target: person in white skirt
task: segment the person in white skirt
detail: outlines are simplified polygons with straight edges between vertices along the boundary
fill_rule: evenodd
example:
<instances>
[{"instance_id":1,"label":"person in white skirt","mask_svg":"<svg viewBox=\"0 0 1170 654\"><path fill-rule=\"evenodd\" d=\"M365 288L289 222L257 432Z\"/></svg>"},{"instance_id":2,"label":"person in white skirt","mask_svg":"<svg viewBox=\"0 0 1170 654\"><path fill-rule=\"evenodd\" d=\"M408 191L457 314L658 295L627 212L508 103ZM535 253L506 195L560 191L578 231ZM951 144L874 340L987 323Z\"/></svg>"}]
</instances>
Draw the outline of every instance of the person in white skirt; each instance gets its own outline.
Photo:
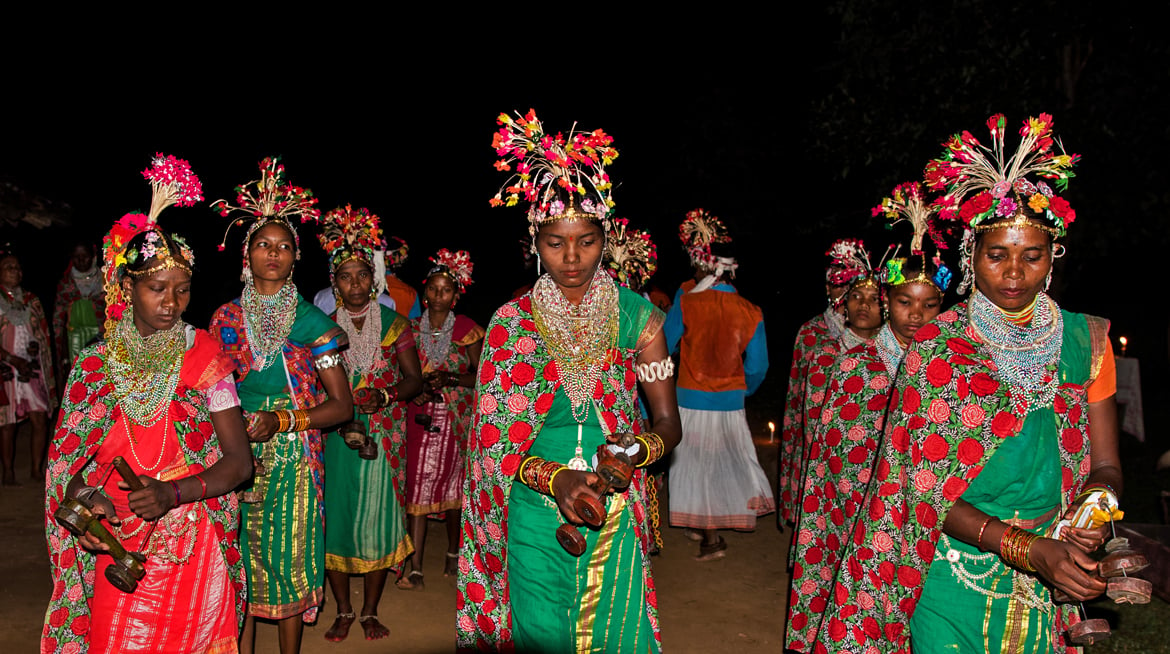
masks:
<instances>
[{"instance_id":1,"label":"person in white skirt","mask_svg":"<svg viewBox=\"0 0 1170 654\"><path fill-rule=\"evenodd\" d=\"M738 295L727 279L734 276L736 260L719 251L730 240L720 225L691 231L694 235L723 233L722 239L686 243L696 266L705 268L709 273L691 289L684 289L665 320L664 329L671 352L680 351L677 391L683 434L682 441L674 451L669 476L670 525L687 528L688 536L700 542L698 561L723 558L728 544L716 533L719 529L754 530L757 517L775 511L775 502L770 485L758 461L744 410L744 399L758 389L769 367L763 317L760 308ZM688 217L688 222L697 219L719 220L705 213Z\"/></svg>"}]
</instances>

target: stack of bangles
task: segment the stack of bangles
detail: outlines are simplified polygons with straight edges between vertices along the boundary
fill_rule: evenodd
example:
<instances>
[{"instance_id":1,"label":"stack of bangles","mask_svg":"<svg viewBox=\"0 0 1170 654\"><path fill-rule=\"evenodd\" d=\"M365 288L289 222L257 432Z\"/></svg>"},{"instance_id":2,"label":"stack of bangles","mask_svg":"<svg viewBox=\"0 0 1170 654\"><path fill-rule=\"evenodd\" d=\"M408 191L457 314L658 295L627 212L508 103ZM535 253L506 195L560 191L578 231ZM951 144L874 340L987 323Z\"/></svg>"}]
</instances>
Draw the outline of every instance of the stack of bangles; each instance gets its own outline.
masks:
<instances>
[{"instance_id":1,"label":"stack of bangles","mask_svg":"<svg viewBox=\"0 0 1170 654\"><path fill-rule=\"evenodd\" d=\"M206 483L200 475L193 475L192 477L199 482L201 489L201 495L194 501L200 501L206 498L207 491L207 487ZM180 489L176 480L172 480L169 482L175 494L175 507L183 503Z\"/></svg>"},{"instance_id":2,"label":"stack of bangles","mask_svg":"<svg viewBox=\"0 0 1170 654\"><path fill-rule=\"evenodd\" d=\"M569 467L554 461L549 461L537 456L528 456L521 462L516 477L531 489L544 494L553 495L552 487L555 476Z\"/></svg>"},{"instance_id":3,"label":"stack of bangles","mask_svg":"<svg viewBox=\"0 0 1170 654\"><path fill-rule=\"evenodd\" d=\"M645 432L634 436L635 440L646 450L646 456L642 462L636 466L641 468L651 464L660 459L665 454L665 446L664 442L660 436L653 432Z\"/></svg>"},{"instance_id":4,"label":"stack of bangles","mask_svg":"<svg viewBox=\"0 0 1170 654\"><path fill-rule=\"evenodd\" d=\"M393 402L397 401L398 395L397 386L394 387L377 389L382 401L382 407L389 407Z\"/></svg>"},{"instance_id":5,"label":"stack of bangles","mask_svg":"<svg viewBox=\"0 0 1170 654\"><path fill-rule=\"evenodd\" d=\"M303 410L293 410L281 409L273 412L277 421L276 433L288 433L306 431L310 425L310 419L307 411Z\"/></svg>"},{"instance_id":6,"label":"stack of bangles","mask_svg":"<svg viewBox=\"0 0 1170 654\"><path fill-rule=\"evenodd\" d=\"M1035 568L1029 563L1029 555L1033 544L1041 536L1013 526L1008 526L1002 536L1000 543L1000 556L1006 563L1026 572L1035 572Z\"/></svg>"}]
</instances>

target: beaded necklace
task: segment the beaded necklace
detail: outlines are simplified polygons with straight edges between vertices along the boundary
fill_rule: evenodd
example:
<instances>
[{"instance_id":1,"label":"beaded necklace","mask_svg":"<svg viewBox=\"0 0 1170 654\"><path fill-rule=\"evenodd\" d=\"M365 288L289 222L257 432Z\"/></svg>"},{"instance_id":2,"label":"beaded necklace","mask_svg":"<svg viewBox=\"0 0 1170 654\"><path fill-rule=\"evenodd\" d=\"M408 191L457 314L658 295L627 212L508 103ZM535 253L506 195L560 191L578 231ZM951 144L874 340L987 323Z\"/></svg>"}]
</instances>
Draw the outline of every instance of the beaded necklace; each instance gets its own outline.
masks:
<instances>
[{"instance_id":1,"label":"beaded necklace","mask_svg":"<svg viewBox=\"0 0 1170 654\"><path fill-rule=\"evenodd\" d=\"M857 334L851 329L845 328L840 337L840 341L842 342L842 352L847 351L861 344L872 342L873 338L865 338Z\"/></svg>"},{"instance_id":2,"label":"beaded necklace","mask_svg":"<svg viewBox=\"0 0 1170 654\"><path fill-rule=\"evenodd\" d=\"M906 346L902 345L887 321L881 329L875 338L874 343L878 353L884 364L891 380L895 378L906 352Z\"/></svg>"},{"instance_id":3,"label":"beaded necklace","mask_svg":"<svg viewBox=\"0 0 1170 654\"><path fill-rule=\"evenodd\" d=\"M253 357L252 368L258 371L265 370L277 360L290 332L296 316L297 298L297 290L295 284L289 278L275 294L265 296L256 291L254 281L249 280L245 283L241 297L241 305L244 310L246 335Z\"/></svg>"},{"instance_id":4,"label":"beaded necklace","mask_svg":"<svg viewBox=\"0 0 1170 654\"><path fill-rule=\"evenodd\" d=\"M154 426L166 413L165 408L172 398L178 383L186 342L183 323L179 321L169 329L158 331L144 338L134 324L132 311L127 311L116 324L108 343L107 365L110 371L116 397L123 411L133 423L145 427Z\"/></svg>"},{"instance_id":5,"label":"beaded necklace","mask_svg":"<svg viewBox=\"0 0 1170 654\"><path fill-rule=\"evenodd\" d=\"M342 354L349 374L363 374L373 368L382 355L381 340L382 323L380 310L371 311L370 306L376 303L371 301L360 311L351 313L343 304L336 313L337 323L349 337L349 348ZM363 326L360 330L355 325L352 319L366 316Z\"/></svg>"},{"instance_id":6,"label":"beaded necklace","mask_svg":"<svg viewBox=\"0 0 1170 654\"><path fill-rule=\"evenodd\" d=\"M90 271L79 271L75 268L71 268L70 276L80 295L89 298L96 298L104 290L102 281L98 275L101 269L96 265L92 265Z\"/></svg>"},{"instance_id":7,"label":"beaded necklace","mask_svg":"<svg viewBox=\"0 0 1170 654\"><path fill-rule=\"evenodd\" d=\"M11 290L0 286L0 315L4 316L6 320L15 326L28 325L30 318L30 312L28 304L24 300L25 294L21 288L17 287Z\"/></svg>"},{"instance_id":8,"label":"beaded necklace","mask_svg":"<svg viewBox=\"0 0 1170 654\"><path fill-rule=\"evenodd\" d=\"M1014 386L1013 391L1020 391L1028 405L1029 411L1052 405L1056 390L1056 374L1059 364L1062 344L1063 318L1054 301L1042 292L1037 296L1031 324L1026 326L1013 324L997 306L976 289L969 304L969 321L977 336L987 347L1002 379Z\"/></svg>"},{"instance_id":9,"label":"beaded necklace","mask_svg":"<svg viewBox=\"0 0 1170 654\"><path fill-rule=\"evenodd\" d=\"M429 307L422 319L422 325L431 330L422 332L420 339L426 362L430 364L433 369L439 369L448 356L450 345L452 340L455 317L453 313L449 311L444 319L441 327L437 330L432 329L433 324L430 319L430 312Z\"/></svg>"},{"instance_id":10,"label":"beaded necklace","mask_svg":"<svg viewBox=\"0 0 1170 654\"><path fill-rule=\"evenodd\" d=\"M571 413L578 426L578 442L574 458L568 464L571 469L580 470L588 469L582 450L582 428L588 414L603 366L617 342L619 317L617 288L609 274L595 274L580 304L573 306L547 273L535 282L532 294L533 314L538 333L547 345L562 379L562 386L571 402Z\"/></svg>"}]
</instances>

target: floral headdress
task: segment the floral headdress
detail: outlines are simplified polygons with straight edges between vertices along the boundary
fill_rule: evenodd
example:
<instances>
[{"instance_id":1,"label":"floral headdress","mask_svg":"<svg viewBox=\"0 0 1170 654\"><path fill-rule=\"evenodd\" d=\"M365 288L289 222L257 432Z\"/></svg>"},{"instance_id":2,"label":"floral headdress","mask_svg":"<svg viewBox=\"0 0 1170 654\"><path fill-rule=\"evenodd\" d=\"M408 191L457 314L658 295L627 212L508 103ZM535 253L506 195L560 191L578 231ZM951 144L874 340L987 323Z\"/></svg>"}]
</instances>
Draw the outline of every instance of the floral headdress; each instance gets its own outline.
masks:
<instances>
[{"instance_id":1,"label":"floral headdress","mask_svg":"<svg viewBox=\"0 0 1170 654\"><path fill-rule=\"evenodd\" d=\"M648 231L629 229L629 221L623 217L615 220L607 239L603 260L609 274L621 285L635 291L640 291L657 269L657 251Z\"/></svg>"},{"instance_id":2,"label":"floral headdress","mask_svg":"<svg viewBox=\"0 0 1170 654\"><path fill-rule=\"evenodd\" d=\"M423 282L425 284L427 279L437 274L445 275L455 284L459 293L464 293L467 287L473 283L472 277L473 267L469 252L464 250L453 252L445 248L439 250L435 256L428 258L434 265L428 272Z\"/></svg>"},{"instance_id":3,"label":"floral headdress","mask_svg":"<svg viewBox=\"0 0 1170 654\"><path fill-rule=\"evenodd\" d=\"M278 222L293 234L296 249L295 258L300 259L299 237L291 219L298 216L302 222L320 219L320 210L316 208L317 200L310 189L293 185L285 180L285 170L278 157L267 157L259 163L261 178L236 187L236 205L230 205L226 200L220 199L211 204L212 208L225 218L237 214L225 231L224 239L219 246L220 252L225 249L227 236L233 226L241 226L249 221L253 221L247 231L243 242L244 276L250 274L250 265L247 253L248 243L255 231L272 222Z\"/></svg>"},{"instance_id":4,"label":"floral headdress","mask_svg":"<svg viewBox=\"0 0 1170 654\"><path fill-rule=\"evenodd\" d=\"M697 208L688 212L679 229L679 237L694 266L705 269L713 269L716 264L716 258L711 249L713 244L732 243L727 228L719 218L702 208Z\"/></svg>"},{"instance_id":5,"label":"floral headdress","mask_svg":"<svg viewBox=\"0 0 1170 654\"><path fill-rule=\"evenodd\" d=\"M386 266L392 270L400 268L407 260L409 256L409 247L406 241L393 235L389 240L398 244L393 249L389 249L389 245L384 245L385 250L384 257Z\"/></svg>"},{"instance_id":6,"label":"floral headdress","mask_svg":"<svg viewBox=\"0 0 1170 654\"><path fill-rule=\"evenodd\" d=\"M354 210L350 204L342 208L337 208L325 214L320 220L322 230L318 237L319 242L329 257L330 267L330 282L333 286L335 274L344 263L353 260L360 261L368 265L373 272L376 267L375 252L384 246L379 218L364 207ZM378 285L374 284L371 289L372 297L377 297Z\"/></svg>"},{"instance_id":7,"label":"floral headdress","mask_svg":"<svg viewBox=\"0 0 1170 654\"><path fill-rule=\"evenodd\" d=\"M884 297L884 281L879 274L883 267L885 259L893 248L888 249L881 262L876 267L872 265L870 254L860 239L841 239L833 243L827 254L831 259L828 277L829 284L836 286L847 285L849 291L858 288L871 287L878 288ZM834 307L844 303L848 295L848 291L833 302Z\"/></svg>"},{"instance_id":8,"label":"floral headdress","mask_svg":"<svg viewBox=\"0 0 1170 654\"><path fill-rule=\"evenodd\" d=\"M619 154L612 146L612 138L601 130L577 132L574 125L567 137L558 132L555 136L547 134L532 108L527 114L513 118L504 113L498 115L497 122L501 127L494 135L492 145L500 159L494 164L497 170L510 171L515 164L515 172L490 201L491 206L514 206L522 199L528 203L529 234L534 238L540 226L558 221L589 220L600 223L606 232L609 228L607 217L613 206L611 181L605 169Z\"/></svg>"},{"instance_id":9,"label":"floral headdress","mask_svg":"<svg viewBox=\"0 0 1170 654\"><path fill-rule=\"evenodd\" d=\"M102 270L107 303L106 330L110 333L126 311L127 303L121 285L123 275L128 274L138 277L163 269L180 268L190 273L193 269L195 259L192 251L184 239L176 235L168 235L157 226L157 218L165 208L174 205L189 207L203 200L201 183L187 161L157 152L150 168L141 173L150 182L152 189L151 205L147 214L129 213L118 219L102 241ZM159 262L147 269L131 272L125 267L140 260L156 258ZM127 246L132 239L146 232L141 248L127 251ZM171 241L177 246L181 257L176 258L171 253Z\"/></svg>"},{"instance_id":10,"label":"floral headdress","mask_svg":"<svg viewBox=\"0 0 1170 654\"><path fill-rule=\"evenodd\" d=\"M1021 140L1015 152L1005 158L1006 119L1002 113L991 116L986 123L991 135L991 148L986 147L967 131L955 135L942 145L946 148L940 157L928 163L925 170L925 180L929 189L946 192L934 201L943 220L960 220L964 226L962 263L964 275L959 291L963 293L971 284L970 256L973 252L975 233L1016 226L1029 226L1045 232L1054 238L1063 237L1076 218L1075 211L1043 181L1033 183L1026 176L1036 176L1051 180L1058 190L1064 191L1080 158L1077 154L1067 154L1061 142L1052 136L1053 116L1042 112L1038 117L1029 117L1019 130Z\"/></svg>"},{"instance_id":11,"label":"floral headdress","mask_svg":"<svg viewBox=\"0 0 1170 654\"><path fill-rule=\"evenodd\" d=\"M884 215L889 220L888 227L904 221L909 222L914 230L910 247L911 255L921 259L921 269L913 278L907 278L903 271L908 258L895 256L886 261L884 275L887 286L891 287L914 283L931 284L944 294L953 276L937 252L947 248L946 243L932 221L932 215L938 208L926 204L919 182L906 182L895 187L891 195L883 199L880 205L872 209L872 216ZM928 233L937 250L931 261L935 268L934 274L930 276L924 249L924 238Z\"/></svg>"}]
</instances>

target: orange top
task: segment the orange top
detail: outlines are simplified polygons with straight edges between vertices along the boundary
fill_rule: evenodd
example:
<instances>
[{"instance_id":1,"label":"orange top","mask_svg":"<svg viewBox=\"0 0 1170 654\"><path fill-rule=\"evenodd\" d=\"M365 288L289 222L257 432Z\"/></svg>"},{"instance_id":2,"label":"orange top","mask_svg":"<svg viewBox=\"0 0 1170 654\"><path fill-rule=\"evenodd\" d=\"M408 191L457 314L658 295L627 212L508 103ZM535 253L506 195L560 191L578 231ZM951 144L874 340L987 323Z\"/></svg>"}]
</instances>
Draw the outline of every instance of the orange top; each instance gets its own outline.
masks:
<instances>
[{"instance_id":1,"label":"orange top","mask_svg":"<svg viewBox=\"0 0 1170 654\"><path fill-rule=\"evenodd\" d=\"M763 318L761 309L735 293L709 291L700 293L684 293L679 299L685 330L681 343L678 387L711 392L746 389L743 355Z\"/></svg>"},{"instance_id":2,"label":"orange top","mask_svg":"<svg viewBox=\"0 0 1170 654\"><path fill-rule=\"evenodd\" d=\"M405 317L408 316L416 301L417 293L414 288L404 282L396 276L387 274L386 279L386 292L395 301L395 311Z\"/></svg>"},{"instance_id":3,"label":"orange top","mask_svg":"<svg viewBox=\"0 0 1170 654\"><path fill-rule=\"evenodd\" d=\"M1087 401L1091 403L1098 402L1116 394L1117 387L1116 378L1116 366L1111 342L1106 341L1108 344L1104 351L1099 372L1096 377L1087 387Z\"/></svg>"}]
</instances>

